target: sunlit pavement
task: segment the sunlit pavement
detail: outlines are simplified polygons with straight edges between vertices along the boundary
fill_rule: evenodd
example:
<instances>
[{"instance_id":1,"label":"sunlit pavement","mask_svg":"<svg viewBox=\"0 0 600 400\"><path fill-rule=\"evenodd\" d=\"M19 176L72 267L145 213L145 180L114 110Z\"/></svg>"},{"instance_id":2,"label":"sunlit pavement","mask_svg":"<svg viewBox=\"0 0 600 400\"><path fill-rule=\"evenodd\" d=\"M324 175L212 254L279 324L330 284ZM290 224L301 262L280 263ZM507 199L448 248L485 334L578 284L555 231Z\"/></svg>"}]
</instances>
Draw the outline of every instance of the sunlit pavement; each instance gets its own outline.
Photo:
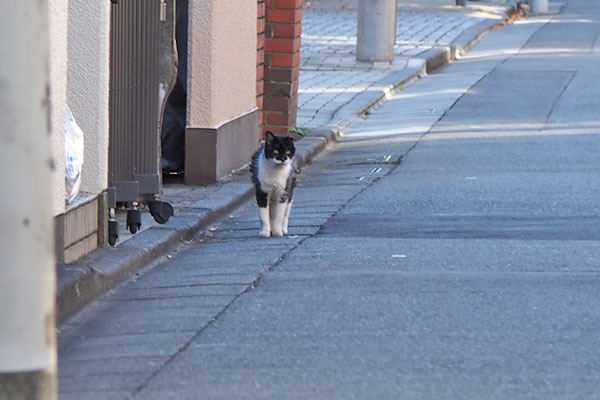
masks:
<instances>
[{"instance_id":1,"label":"sunlit pavement","mask_svg":"<svg viewBox=\"0 0 600 400\"><path fill-rule=\"evenodd\" d=\"M501 2L478 2L476 8L464 8L454 7L449 11L441 5L448 2L431 1L427 9L427 13L399 12L397 18L395 57L392 62L360 62L356 60L357 22L357 12L351 8L338 10L324 5L310 7L304 11L301 56L301 71L299 83L298 117L297 126L304 127L344 124L334 113L362 92L371 91L373 100L381 90L376 84L386 77L404 70L417 76L422 72L425 52L434 48L451 46L453 42L459 35L480 22L486 20L498 21L507 7Z\"/></svg>"},{"instance_id":2,"label":"sunlit pavement","mask_svg":"<svg viewBox=\"0 0 600 400\"><path fill-rule=\"evenodd\" d=\"M600 213L597 150L600 145L600 70L600 6L591 1L570 0L560 14L530 18L487 35L464 58L391 95L364 119L346 128L341 139L303 170L290 220L289 237L260 240L256 208L251 203L159 262L154 268L103 297L66 324L59 334L60 399L534 399L600 399L600 303L599 296Z\"/></svg>"}]
</instances>

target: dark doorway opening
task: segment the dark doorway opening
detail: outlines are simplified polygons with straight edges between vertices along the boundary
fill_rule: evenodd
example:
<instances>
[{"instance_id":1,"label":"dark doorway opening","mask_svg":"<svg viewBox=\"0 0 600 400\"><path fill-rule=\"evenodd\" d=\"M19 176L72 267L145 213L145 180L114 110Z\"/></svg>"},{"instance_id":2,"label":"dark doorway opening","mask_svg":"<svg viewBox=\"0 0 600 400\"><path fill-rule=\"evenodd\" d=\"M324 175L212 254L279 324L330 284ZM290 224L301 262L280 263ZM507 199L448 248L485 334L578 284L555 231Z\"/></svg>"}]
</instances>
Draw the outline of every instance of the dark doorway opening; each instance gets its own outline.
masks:
<instances>
[{"instance_id":1,"label":"dark doorway opening","mask_svg":"<svg viewBox=\"0 0 600 400\"><path fill-rule=\"evenodd\" d=\"M163 116L161 131L161 152L163 177L167 179L175 177L183 177L185 161L185 136L187 96L187 59L188 25L188 0L176 0L176 11L175 34L177 57L177 76L175 84L168 96Z\"/></svg>"}]
</instances>

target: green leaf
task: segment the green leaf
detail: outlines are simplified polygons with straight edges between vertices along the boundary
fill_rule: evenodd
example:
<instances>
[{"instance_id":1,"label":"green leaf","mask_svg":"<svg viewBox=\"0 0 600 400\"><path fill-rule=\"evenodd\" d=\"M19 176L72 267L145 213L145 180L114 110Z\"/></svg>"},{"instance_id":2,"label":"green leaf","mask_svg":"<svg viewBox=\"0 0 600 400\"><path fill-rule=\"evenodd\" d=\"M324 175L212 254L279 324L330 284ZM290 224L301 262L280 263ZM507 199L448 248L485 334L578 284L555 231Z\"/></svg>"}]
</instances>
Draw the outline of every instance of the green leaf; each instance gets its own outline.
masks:
<instances>
[{"instance_id":1,"label":"green leaf","mask_svg":"<svg viewBox=\"0 0 600 400\"><path fill-rule=\"evenodd\" d=\"M304 137L308 136L308 132L305 130L299 128L293 127L295 128L290 128L289 131L290 133L299 135Z\"/></svg>"}]
</instances>

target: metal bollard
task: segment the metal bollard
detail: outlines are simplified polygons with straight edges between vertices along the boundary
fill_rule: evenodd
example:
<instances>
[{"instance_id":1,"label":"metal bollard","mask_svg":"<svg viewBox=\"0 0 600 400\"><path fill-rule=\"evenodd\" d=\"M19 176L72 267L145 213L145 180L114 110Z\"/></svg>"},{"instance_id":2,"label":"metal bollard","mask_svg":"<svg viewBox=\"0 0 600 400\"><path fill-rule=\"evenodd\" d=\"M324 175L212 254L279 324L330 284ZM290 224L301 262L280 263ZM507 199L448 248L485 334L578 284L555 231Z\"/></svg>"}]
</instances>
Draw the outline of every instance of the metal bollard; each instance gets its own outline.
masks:
<instances>
[{"instance_id":1,"label":"metal bollard","mask_svg":"<svg viewBox=\"0 0 600 400\"><path fill-rule=\"evenodd\" d=\"M547 13L548 11L548 0L531 0L529 1L530 5L530 11L532 14L536 14Z\"/></svg>"},{"instance_id":2,"label":"metal bollard","mask_svg":"<svg viewBox=\"0 0 600 400\"><path fill-rule=\"evenodd\" d=\"M396 13L397 7L396 0L359 0L358 22L357 43L357 60L373 62L376 61L392 61L394 57L394 47L396 39Z\"/></svg>"}]
</instances>

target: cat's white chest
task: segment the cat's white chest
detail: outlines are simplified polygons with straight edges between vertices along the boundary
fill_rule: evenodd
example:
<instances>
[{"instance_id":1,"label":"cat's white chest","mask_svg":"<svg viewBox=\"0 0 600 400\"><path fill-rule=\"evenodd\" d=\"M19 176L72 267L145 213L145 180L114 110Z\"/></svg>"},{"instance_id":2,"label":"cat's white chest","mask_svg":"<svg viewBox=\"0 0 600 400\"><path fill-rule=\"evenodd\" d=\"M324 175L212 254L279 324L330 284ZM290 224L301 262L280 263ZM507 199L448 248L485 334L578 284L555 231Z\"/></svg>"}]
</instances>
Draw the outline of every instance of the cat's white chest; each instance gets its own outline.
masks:
<instances>
[{"instance_id":1,"label":"cat's white chest","mask_svg":"<svg viewBox=\"0 0 600 400\"><path fill-rule=\"evenodd\" d=\"M275 192L283 192L286 187L291 168L291 164L283 165L279 165L271 163L262 158L260 161L261 165L259 169L258 177L262 191L270 193Z\"/></svg>"}]
</instances>

